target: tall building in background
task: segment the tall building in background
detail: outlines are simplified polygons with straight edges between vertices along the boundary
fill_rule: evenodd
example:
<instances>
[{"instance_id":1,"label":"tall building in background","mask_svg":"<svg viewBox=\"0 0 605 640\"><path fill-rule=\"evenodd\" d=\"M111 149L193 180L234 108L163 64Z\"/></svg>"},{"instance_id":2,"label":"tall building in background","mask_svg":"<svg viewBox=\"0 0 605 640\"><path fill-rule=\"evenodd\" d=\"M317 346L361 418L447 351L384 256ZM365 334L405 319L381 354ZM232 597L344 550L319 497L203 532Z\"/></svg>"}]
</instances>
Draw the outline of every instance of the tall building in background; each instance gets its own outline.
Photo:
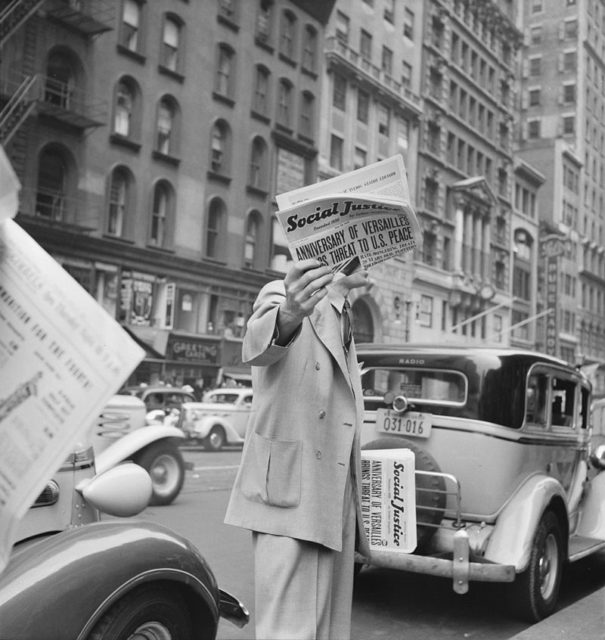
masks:
<instances>
[{"instance_id":1,"label":"tall building in background","mask_svg":"<svg viewBox=\"0 0 605 640\"><path fill-rule=\"evenodd\" d=\"M406 167L412 202L415 206L416 161L419 125L422 108L419 92L422 16L423 3L410 0L403 2L392 0L337 0L326 32L325 53L325 67L322 91L319 154L319 179L326 179L397 154L402 154ZM370 275L373 286L361 295L356 290L353 303L357 341L406 341L410 339L413 260L409 254L373 267Z\"/></svg>"},{"instance_id":2,"label":"tall building in background","mask_svg":"<svg viewBox=\"0 0 605 640\"><path fill-rule=\"evenodd\" d=\"M513 222L515 167L513 155L513 124L515 116L516 57L523 36L515 25L515 8L511 0L429 0L423 3L424 13L420 39L415 45L422 49L421 86L424 110L421 126L417 168L417 210L423 231L423 245L416 260L413 285L415 317L415 340L472 343L509 343L513 310ZM526 240L532 251L537 251L537 237Z\"/></svg>"},{"instance_id":3,"label":"tall building in background","mask_svg":"<svg viewBox=\"0 0 605 640\"><path fill-rule=\"evenodd\" d=\"M605 208L605 4L600 0L531 0L518 3L524 40L521 74L519 143L518 156L536 167L545 176L545 184L538 194L542 231L541 282L539 304L545 315L537 347L577 364L596 363L605 361Z\"/></svg>"},{"instance_id":4,"label":"tall building in background","mask_svg":"<svg viewBox=\"0 0 605 640\"><path fill-rule=\"evenodd\" d=\"M334 3L318 0L188 2L169 0L85 0L16 0L0 13L0 137L22 184L18 222L147 348L147 359L137 370L136 381L154 382L157 378L176 384L202 379L213 383L220 369L238 375L242 332L258 289L279 272L285 251L273 237L273 193L315 181L317 170L319 98L321 89L324 30Z\"/></svg>"}]
</instances>

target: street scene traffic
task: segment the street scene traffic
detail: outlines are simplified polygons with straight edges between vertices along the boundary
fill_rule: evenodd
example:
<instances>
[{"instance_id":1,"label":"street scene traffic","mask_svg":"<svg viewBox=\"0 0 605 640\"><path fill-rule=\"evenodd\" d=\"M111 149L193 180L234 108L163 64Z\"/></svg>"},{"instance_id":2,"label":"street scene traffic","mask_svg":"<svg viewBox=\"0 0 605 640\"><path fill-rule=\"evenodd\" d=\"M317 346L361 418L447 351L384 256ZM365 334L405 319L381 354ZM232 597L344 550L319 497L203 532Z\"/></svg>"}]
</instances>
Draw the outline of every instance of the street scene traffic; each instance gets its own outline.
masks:
<instances>
[{"instance_id":1,"label":"street scene traffic","mask_svg":"<svg viewBox=\"0 0 605 640\"><path fill-rule=\"evenodd\" d=\"M6 0L0 8L0 640L428 640L454 638L526 640L597 638L605 631L605 0L164 0Z\"/></svg>"}]
</instances>

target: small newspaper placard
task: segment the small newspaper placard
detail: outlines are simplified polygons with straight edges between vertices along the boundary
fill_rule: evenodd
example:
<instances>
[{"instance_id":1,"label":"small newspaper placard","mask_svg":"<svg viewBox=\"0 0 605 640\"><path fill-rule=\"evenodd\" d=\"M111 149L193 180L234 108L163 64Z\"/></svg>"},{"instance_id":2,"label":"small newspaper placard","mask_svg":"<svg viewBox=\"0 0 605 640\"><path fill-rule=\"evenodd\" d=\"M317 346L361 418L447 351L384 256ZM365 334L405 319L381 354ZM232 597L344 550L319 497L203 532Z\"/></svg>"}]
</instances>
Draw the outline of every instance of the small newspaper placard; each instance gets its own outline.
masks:
<instances>
[{"instance_id":1,"label":"small newspaper placard","mask_svg":"<svg viewBox=\"0 0 605 640\"><path fill-rule=\"evenodd\" d=\"M398 155L354 171L277 196L276 201L280 209L276 214L295 262L313 257L336 270L347 272L360 264L364 269L414 249L420 238L420 228L414 211L410 204L409 191L402 156Z\"/></svg>"},{"instance_id":2,"label":"small newspaper placard","mask_svg":"<svg viewBox=\"0 0 605 640\"><path fill-rule=\"evenodd\" d=\"M414 453L409 449L386 449L382 450L361 450L361 506L364 528L371 551L391 551L410 553L416 548L417 541L416 530L415 461Z\"/></svg>"}]
</instances>

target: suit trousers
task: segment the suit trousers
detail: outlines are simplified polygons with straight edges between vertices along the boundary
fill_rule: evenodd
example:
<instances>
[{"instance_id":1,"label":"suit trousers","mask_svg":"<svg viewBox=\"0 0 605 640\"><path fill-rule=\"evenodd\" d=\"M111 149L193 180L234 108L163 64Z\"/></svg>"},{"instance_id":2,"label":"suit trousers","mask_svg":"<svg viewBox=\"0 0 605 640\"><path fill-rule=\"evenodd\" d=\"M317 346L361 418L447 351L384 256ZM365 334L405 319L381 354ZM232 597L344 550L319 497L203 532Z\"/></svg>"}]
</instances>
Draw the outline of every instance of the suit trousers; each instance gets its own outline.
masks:
<instances>
[{"instance_id":1,"label":"suit trousers","mask_svg":"<svg viewBox=\"0 0 605 640\"><path fill-rule=\"evenodd\" d=\"M343 542L342 551L338 552L318 544L293 538L253 532L253 541L255 568L255 606L256 640L349 640L350 634L353 584L356 523L355 504L351 475L346 482L343 515Z\"/></svg>"}]
</instances>

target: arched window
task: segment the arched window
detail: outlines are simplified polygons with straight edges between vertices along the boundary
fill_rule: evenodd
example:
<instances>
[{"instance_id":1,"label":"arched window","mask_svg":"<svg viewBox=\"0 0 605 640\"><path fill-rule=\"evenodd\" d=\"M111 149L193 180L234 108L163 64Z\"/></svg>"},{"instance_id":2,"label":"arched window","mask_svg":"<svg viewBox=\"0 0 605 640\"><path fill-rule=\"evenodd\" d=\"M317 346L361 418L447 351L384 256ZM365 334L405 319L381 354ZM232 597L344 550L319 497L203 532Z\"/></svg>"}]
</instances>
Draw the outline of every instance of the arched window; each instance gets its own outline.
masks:
<instances>
[{"instance_id":1,"label":"arched window","mask_svg":"<svg viewBox=\"0 0 605 640\"><path fill-rule=\"evenodd\" d=\"M304 90L301 95L300 120L300 126L299 131L300 135L308 139L314 139L315 99L312 93Z\"/></svg>"},{"instance_id":2,"label":"arched window","mask_svg":"<svg viewBox=\"0 0 605 640\"><path fill-rule=\"evenodd\" d=\"M269 87L270 71L265 67L261 65L257 65L255 71L255 79L253 101L253 111L263 116L269 116Z\"/></svg>"},{"instance_id":3,"label":"arched window","mask_svg":"<svg viewBox=\"0 0 605 640\"><path fill-rule=\"evenodd\" d=\"M117 167L112 172L110 176L107 220L106 231L109 235L120 237L124 235L129 209L131 197L131 193L132 177L129 171L124 167Z\"/></svg>"},{"instance_id":4,"label":"arched window","mask_svg":"<svg viewBox=\"0 0 605 640\"><path fill-rule=\"evenodd\" d=\"M292 83L287 79L283 78L279 80L278 94L277 117L277 123L287 128L292 128Z\"/></svg>"},{"instance_id":5,"label":"arched window","mask_svg":"<svg viewBox=\"0 0 605 640\"><path fill-rule=\"evenodd\" d=\"M268 156L266 143L260 136L256 136L252 142L250 155L249 176L249 186L258 189L265 190L267 186L267 156Z\"/></svg>"},{"instance_id":6,"label":"arched window","mask_svg":"<svg viewBox=\"0 0 605 640\"><path fill-rule=\"evenodd\" d=\"M279 45L279 50L280 54L292 60L295 58L296 36L296 16L290 11L287 10L283 12L280 28Z\"/></svg>"},{"instance_id":7,"label":"arched window","mask_svg":"<svg viewBox=\"0 0 605 640\"><path fill-rule=\"evenodd\" d=\"M138 135L140 95L139 87L131 77L125 77L120 79L116 87L113 126L113 132L121 136L132 138Z\"/></svg>"},{"instance_id":8,"label":"arched window","mask_svg":"<svg viewBox=\"0 0 605 640\"><path fill-rule=\"evenodd\" d=\"M218 120L214 125L211 132L210 151L210 157L209 162L210 166L210 170L214 173L222 175L229 175L230 163L231 137L231 133L228 124L223 120Z\"/></svg>"},{"instance_id":9,"label":"arched window","mask_svg":"<svg viewBox=\"0 0 605 640\"><path fill-rule=\"evenodd\" d=\"M248 268L253 268L257 266L258 244L262 219L261 214L257 211L253 211L249 213L246 222L246 232L244 250L244 266Z\"/></svg>"},{"instance_id":10,"label":"arched window","mask_svg":"<svg viewBox=\"0 0 605 640\"><path fill-rule=\"evenodd\" d=\"M160 181L154 187L150 225L149 242L152 246L161 247L166 247L168 243L168 238L174 207L174 193L170 184L165 181Z\"/></svg>"},{"instance_id":11,"label":"arched window","mask_svg":"<svg viewBox=\"0 0 605 640\"><path fill-rule=\"evenodd\" d=\"M213 198L209 204L206 229L206 257L217 259L223 255L224 247L223 248L224 241L223 237L226 220L226 212L224 202L219 198Z\"/></svg>"},{"instance_id":12,"label":"arched window","mask_svg":"<svg viewBox=\"0 0 605 640\"><path fill-rule=\"evenodd\" d=\"M220 95L232 99L234 94L234 90L235 80L234 76L235 60L235 52L231 47L221 42L218 47L214 91Z\"/></svg>"},{"instance_id":13,"label":"arched window","mask_svg":"<svg viewBox=\"0 0 605 640\"><path fill-rule=\"evenodd\" d=\"M156 151L164 155L177 156L177 117L178 111L176 103L172 97L164 96L160 101L158 105L157 120L156 143Z\"/></svg>"},{"instance_id":14,"label":"arched window","mask_svg":"<svg viewBox=\"0 0 605 640\"><path fill-rule=\"evenodd\" d=\"M59 149L47 148L42 151L39 159L35 214L51 220L64 220L66 211L66 200L68 167L65 156Z\"/></svg>"},{"instance_id":15,"label":"arched window","mask_svg":"<svg viewBox=\"0 0 605 640\"><path fill-rule=\"evenodd\" d=\"M167 16L164 21L162 37L161 62L162 66L171 71L176 72L180 71L181 67L182 31L183 27L179 19L174 16Z\"/></svg>"},{"instance_id":16,"label":"arched window","mask_svg":"<svg viewBox=\"0 0 605 640\"><path fill-rule=\"evenodd\" d=\"M364 342L372 342L374 339L374 323L370 309L365 301L361 298L354 301L351 308L353 315L353 333L356 344Z\"/></svg>"},{"instance_id":17,"label":"arched window","mask_svg":"<svg viewBox=\"0 0 605 640\"><path fill-rule=\"evenodd\" d=\"M70 109L76 82L76 75L74 62L71 56L64 52L56 51L50 54L47 61L44 100L49 103L56 105L64 109Z\"/></svg>"},{"instance_id":18,"label":"arched window","mask_svg":"<svg viewBox=\"0 0 605 640\"><path fill-rule=\"evenodd\" d=\"M304 32L304 36L302 58L302 68L314 73L316 72L317 60L317 46L318 38L316 29L310 25L306 25Z\"/></svg>"}]
</instances>

